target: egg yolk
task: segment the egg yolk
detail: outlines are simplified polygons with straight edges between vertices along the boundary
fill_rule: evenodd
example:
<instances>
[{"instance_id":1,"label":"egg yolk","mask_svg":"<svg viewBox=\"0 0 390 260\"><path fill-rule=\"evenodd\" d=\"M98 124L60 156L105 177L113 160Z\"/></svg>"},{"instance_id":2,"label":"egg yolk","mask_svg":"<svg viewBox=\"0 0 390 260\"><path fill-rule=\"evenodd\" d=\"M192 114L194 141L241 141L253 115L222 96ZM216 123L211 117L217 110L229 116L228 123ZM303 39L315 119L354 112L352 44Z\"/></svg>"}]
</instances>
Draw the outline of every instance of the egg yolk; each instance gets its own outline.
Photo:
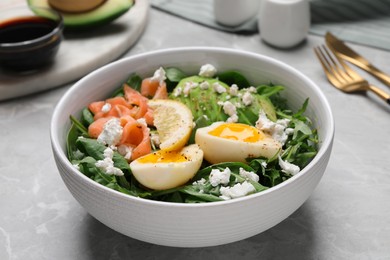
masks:
<instances>
[{"instance_id":1,"label":"egg yolk","mask_svg":"<svg viewBox=\"0 0 390 260\"><path fill-rule=\"evenodd\" d=\"M138 162L143 163L171 163L176 162L174 163L181 162L185 162L189 160L184 154L179 151L157 151L138 159Z\"/></svg>"},{"instance_id":2,"label":"egg yolk","mask_svg":"<svg viewBox=\"0 0 390 260\"><path fill-rule=\"evenodd\" d=\"M256 142L260 140L264 139L264 137L259 130L254 127L247 125L243 124L231 123L225 123L227 124L222 124L218 126L212 130L208 132L211 135L227 139L240 141L247 142Z\"/></svg>"}]
</instances>

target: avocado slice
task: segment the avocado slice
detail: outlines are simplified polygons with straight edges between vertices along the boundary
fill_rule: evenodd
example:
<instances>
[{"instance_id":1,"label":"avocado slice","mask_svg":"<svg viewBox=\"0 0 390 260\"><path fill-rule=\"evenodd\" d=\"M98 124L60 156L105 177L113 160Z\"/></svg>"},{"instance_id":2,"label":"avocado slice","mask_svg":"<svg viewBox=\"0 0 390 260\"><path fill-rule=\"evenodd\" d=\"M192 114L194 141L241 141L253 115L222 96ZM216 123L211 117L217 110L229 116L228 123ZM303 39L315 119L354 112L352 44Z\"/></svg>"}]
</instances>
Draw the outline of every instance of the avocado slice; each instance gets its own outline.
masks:
<instances>
[{"instance_id":1,"label":"avocado slice","mask_svg":"<svg viewBox=\"0 0 390 260\"><path fill-rule=\"evenodd\" d=\"M81 13L73 13L59 12L63 15L64 25L66 30L83 30L88 29L109 23L122 15L128 11L134 4L134 0L108 0L93 10ZM44 7L48 8L53 9L50 5L48 0L27 0L29 5Z\"/></svg>"},{"instance_id":2,"label":"avocado slice","mask_svg":"<svg viewBox=\"0 0 390 260\"><path fill-rule=\"evenodd\" d=\"M199 84L203 82L208 82L211 87L215 83L217 83L228 90L229 86L225 83L215 78L207 78L199 76L191 76L181 80L170 95L170 98L180 101L188 106L192 112L195 121L208 119L201 124L210 124L217 121L225 121L228 117L223 111L222 105L217 104L221 101L223 102L228 100L234 104L239 103L241 99L239 96L230 96L227 92L225 93L217 94L212 87L206 89L202 89L199 87L192 88L186 95L181 94L176 96L175 93L177 88L184 89L185 85L193 83ZM237 113L239 117L239 123L254 125L259 116L259 110L263 110L269 119L273 121L277 119L275 108L269 98L253 92L254 99L251 105L237 108ZM244 89L238 91L242 94L246 93Z\"/></svg>"}]
</instances>

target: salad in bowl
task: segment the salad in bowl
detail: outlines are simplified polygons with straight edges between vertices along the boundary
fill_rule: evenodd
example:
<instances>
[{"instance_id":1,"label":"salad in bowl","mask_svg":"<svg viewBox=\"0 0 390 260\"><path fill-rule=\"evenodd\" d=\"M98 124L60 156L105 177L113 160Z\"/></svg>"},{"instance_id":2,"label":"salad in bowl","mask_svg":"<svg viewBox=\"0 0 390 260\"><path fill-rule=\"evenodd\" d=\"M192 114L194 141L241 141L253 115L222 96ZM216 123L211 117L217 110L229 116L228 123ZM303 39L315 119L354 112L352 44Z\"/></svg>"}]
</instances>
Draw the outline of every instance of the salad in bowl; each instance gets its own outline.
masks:
<instances>
[{"instance_id":1,"label":"salad in bowl","mask_svg":"<svg viewBox=\"0 0 390 260\"><path fill-rule=\"evenodd\" d=\"M310 100L306 99L298 110L294 111L287 105L287 100L280 95L285 89L284 85L262 84L251 82L238 70L219 71L218 67L210 63L200 67L197 74L187 74L179 67L156 67L154 72L145 78L133 72L107 99L93 101L86 105L78 117L70 115L72 125L67 135L67 155L73 166L89 178L100 184L130 196L163 202L194 203L216 202L230 200L261 192L280 184L300 172L317 154L318 134L305 112Z\"/></svg>"}]
</instances>

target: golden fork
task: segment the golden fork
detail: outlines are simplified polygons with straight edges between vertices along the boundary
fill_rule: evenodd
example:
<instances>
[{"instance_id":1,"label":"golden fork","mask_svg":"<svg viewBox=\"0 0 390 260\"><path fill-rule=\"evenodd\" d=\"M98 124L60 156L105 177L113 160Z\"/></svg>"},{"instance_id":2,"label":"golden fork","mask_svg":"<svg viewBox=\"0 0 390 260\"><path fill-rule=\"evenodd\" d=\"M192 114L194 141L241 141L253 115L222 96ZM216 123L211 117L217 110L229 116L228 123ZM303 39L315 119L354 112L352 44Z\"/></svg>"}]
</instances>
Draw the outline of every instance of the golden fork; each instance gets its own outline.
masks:
<instances>
[{"instance_id":1,"label":"golden fork","mask_svg":"<svg viewBox=\"0 0 390 260\"><path fill-rule=\"evenodd\" d=\"M390 76L376 67L372 64L366 59L362 56L346 45L345 43L329 32L327 32L325 36L325 40L326 44L336 55L338 57L357 66L371 74L377 78L385 84L390 87Z\"/></svg>"},{"instance_id":2,"label":"golden fork","mask_svg":"<svg viewBox=\"0 0 390 260\"><path fill-rule=\"evenodd\" d=\"M318 58L330 83L338 89L344 92L348 93L370 91L374 93L390 105L390 95L385 92L379 88L368 83L368 81L354 71L344 62L335 55L333 57L327 47L323 45L314 48L314 51Z\"/></svg>"}]
</instances>

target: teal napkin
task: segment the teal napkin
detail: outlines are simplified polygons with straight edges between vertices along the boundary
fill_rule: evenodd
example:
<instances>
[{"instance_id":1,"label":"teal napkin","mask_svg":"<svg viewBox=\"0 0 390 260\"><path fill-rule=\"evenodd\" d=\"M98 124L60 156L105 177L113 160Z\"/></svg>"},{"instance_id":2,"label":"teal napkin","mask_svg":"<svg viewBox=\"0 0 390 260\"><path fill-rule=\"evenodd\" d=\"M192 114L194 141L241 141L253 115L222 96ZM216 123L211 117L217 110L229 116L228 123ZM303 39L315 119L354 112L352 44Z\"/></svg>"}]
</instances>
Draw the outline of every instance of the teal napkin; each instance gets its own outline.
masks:
<instances>
[{"instance_id":1,"label":"teal napkin","mask_svg":"<svg viewBox=\"0 0 390 260\"><path fill-rule=\"evenodd\" d=\"M343 40L373 47L390 50L390 0L311 0L310 4L312 24L310 30L310 34L323 35L329 31ZM151 0L152 7L208 27L227 32L243 34L252 34L259 33L257 25L257 17L254 17L250 20L238 26L234 27L223 26L215 21L213 11L213 0Z\"/></svg>"}]
</instances>

